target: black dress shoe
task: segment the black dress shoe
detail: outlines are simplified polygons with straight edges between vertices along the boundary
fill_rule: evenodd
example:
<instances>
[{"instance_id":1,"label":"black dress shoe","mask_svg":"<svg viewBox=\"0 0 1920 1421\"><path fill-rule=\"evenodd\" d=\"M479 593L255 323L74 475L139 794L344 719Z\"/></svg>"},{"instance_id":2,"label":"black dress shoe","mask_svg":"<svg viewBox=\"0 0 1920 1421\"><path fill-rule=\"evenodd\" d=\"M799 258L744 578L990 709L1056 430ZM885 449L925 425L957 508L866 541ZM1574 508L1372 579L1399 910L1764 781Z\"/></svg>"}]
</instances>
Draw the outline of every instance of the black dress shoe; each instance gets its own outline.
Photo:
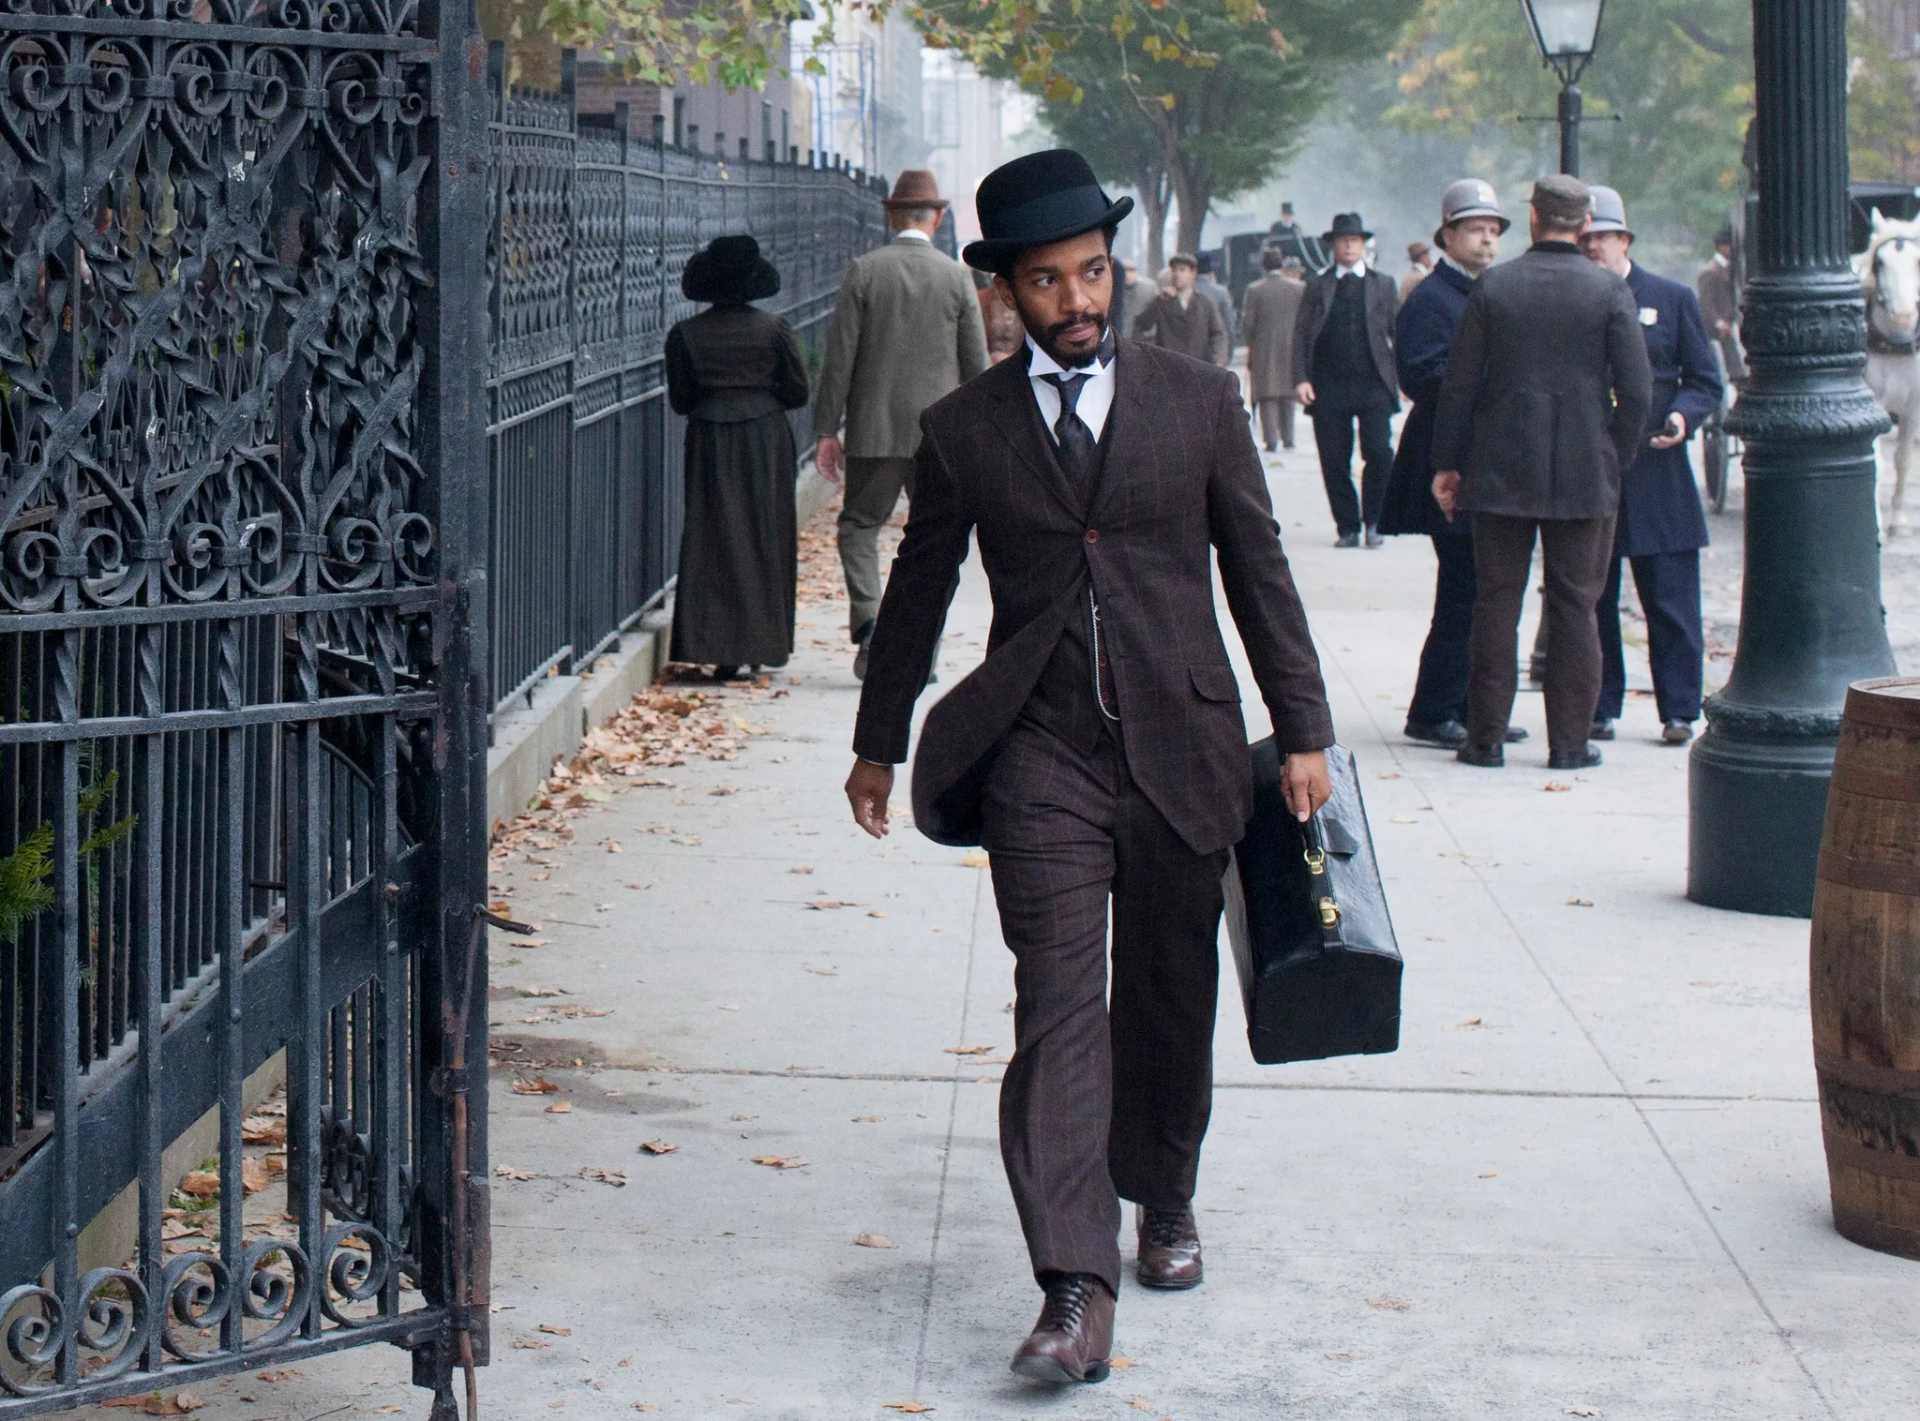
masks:
<instances>
[{"instance_id":1,"label":"black dress shoe","mask_svg":"<svg viewBox=\"0 0 1920 1421\"><path fill-rule=\"evenodd\" d=\"M1385 546L1385 537L1372 527L1368 527L1364 534L1364 546L1369 549L1378 549Z\"/></svg>"},{"instance_id":2,"label":"black dress shoe","mask_svg":"<svg viewBox=\"0 0 1920 1421\"><path fill-rule=\"evenodd\" d=\"M1601 752L1589 742L1576 750L1555 750L1550 752L1548 768L1555 770L1578 770L1599 766L1603 759Z\"/></svg>"},{"instance_id":3,"label":"black dress shoe","mask_svg":"<svg viewBox=\"0 0 1920 1421\"><path fill-rule=\"evenodd\" d=\"M1687 744L1693 737L1693 729L1690 722L1672 718L1664 723L1661 738L1663 744L1674 746Z\"/></svg>"},{"instance_id":4,"label":"black dress shoe","mask_svg":"<svg viewBox=\"0 0 1920 1421\"><path fill-rule=\"evenodd\" d=\"M1192 1209L1159 1210L1140 1207L1137 1211L1137 1276L1143 1286L1165 1290L1184 1290L1197 1286L1203 1279L1201 1246Z\"/></svg>"},{"instance_id":5,"label":"black dress shoe","mask_svg":"<svg viewBox=\"0 0 1920 1421\"><path fill-rule=\"evenodd\" d=\"M1048 1285L1046 1302L1032 1332L1016 1351L1009 1368L1015 1373L1032 1380L1057 1383L1100 1382L1110 1373L1115 1299L1100 1279L1086 1273L1056 1276Z\"/></svg>"},{"instance_id":6,"label":"black dress shoe","mask_svg":"<svg viewBox=\"0 0 1920 1421\"><path fill-rule=\"evenodd\" d=\"M1504 767L1504 749L1502 745L1482 746L1469 742L1458 747L1455 758L1464 763L1480 767L1495 768Z\"/></svg>"},{"instance_id":7,"label":"black dress shoe","mask_svg":"<svg viewBox=\"0 0 1920 1421\"><path fill-rule=\"evenodd\" d=\"M1354 532L1340 534L1335 544L1336 548L1347 549L1360 547L1360 533Z\"/></svg>"},{"instance_id":8,"label":"black dress shoe","mask_svg":"<svg viewBox=\"0 0 1920 1421\"><path fill-rule=\"evenodd\" d=\"M1466 743L1469 737L1466 727L1458 720L1451 719L1435 723L1428 723L1409 720L1405 725L1403 733L1410 739L1447 748L1456 748Z\"/></svg>"},{"instance_id":9,"label":"black dress shoe","mask_svg":"<svg viewBox=\"0 0 1920 1421\"><path fill-rule=\"evenodd\" d=\"M1611 741L1616 738L1616 729L1614 719L1601 717L1596 717L1592 724L1589 735L1590 740Z\"/></svg>"},{"instance_id":10,"label":"black dress shoe","mask_svg":"<svg viewBox=\"0 0 1920 1421\"><path fill-rule=\"evenodd\" d=\"M1525 728L1510 725L1505 732L1504 737L1505 744L1513 744L1523 742L1529 738L1529 731Z\"/></svg>"}]
</instances>

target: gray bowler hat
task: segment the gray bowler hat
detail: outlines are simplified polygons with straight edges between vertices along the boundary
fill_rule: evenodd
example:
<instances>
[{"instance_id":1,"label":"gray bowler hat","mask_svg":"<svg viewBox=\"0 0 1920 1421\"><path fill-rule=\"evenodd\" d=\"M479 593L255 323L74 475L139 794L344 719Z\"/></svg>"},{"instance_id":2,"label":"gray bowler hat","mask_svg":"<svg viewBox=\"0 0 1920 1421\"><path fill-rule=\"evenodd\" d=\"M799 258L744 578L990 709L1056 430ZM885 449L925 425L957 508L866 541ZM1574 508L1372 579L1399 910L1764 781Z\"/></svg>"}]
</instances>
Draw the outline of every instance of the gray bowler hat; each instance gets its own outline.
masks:
<instances>
[{"instance_id":1,"label":"gray bowler hat","mask_svg":"<svg viewBox=\"0 0 1920 1421\"><path fill-rule=\"evenodd\" d=\"M1627 223L1623 199L1617 190L1607 186L1593 185L1590 189L1590 201L1592 216L1587 230L1592 233L1607 232L1625 232L1630 238L1634 235Z\"/></svg>"},{"instance_id":2,"label":"gray bowler hat","mask_svg":"<svg viewBox=\"0 0 1920 1421\"><path fill-rule=\"evenodd\" d=\"M1498 219L1502 234L1511 226L1510 220L1500 211L1494 189L1483 180L1468 178L1453 183L1443 193L1441 201L1441 224L1434 236L1435 244L1444 247L1443 233L1446 227L1465 218L1484 216Z\"/></svg>"}]
</instances>

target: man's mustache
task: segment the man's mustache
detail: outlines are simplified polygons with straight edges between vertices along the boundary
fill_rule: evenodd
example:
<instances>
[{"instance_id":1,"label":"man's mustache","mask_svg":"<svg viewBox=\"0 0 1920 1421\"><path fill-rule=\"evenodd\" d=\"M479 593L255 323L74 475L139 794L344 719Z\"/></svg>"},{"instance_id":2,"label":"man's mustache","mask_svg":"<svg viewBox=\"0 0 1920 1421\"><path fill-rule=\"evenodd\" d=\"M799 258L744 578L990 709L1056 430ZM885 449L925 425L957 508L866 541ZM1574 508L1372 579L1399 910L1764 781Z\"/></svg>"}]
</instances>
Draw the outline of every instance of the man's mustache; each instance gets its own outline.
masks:
<instances>
[{"instance_id":1,"label":"man's mustache","mask_svg":"<svg viewBox=\"0 0 1920 1421\"><path fill-rule=\"evenodd\" d=\"M1099 337L1104 338L1107 317L1097 312L1086 312L1075 316L1069 320L1055 323L1045 327L1045 335L1049 342L1058 343L1071 327L1088 322L1092 322Z\"/></svg>"}]
</instances>

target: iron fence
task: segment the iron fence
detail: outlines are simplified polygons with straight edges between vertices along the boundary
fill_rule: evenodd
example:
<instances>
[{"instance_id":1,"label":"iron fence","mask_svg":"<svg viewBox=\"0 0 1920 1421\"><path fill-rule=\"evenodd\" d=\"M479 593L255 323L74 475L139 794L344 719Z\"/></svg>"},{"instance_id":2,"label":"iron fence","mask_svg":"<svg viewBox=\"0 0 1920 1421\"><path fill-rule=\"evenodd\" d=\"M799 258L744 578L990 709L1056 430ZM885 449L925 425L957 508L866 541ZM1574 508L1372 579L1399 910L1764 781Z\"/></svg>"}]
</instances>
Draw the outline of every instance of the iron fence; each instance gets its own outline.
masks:
<instances>
[{"instance_id":1,"label":"iron fence","mask_svg":"<svg viewBox=\"0 0 1920 1421\"><path fill-rule=\"evenodd\" d=\"M579 113L575 61L564 56L561 91L547 94L506 84L504 45L491 48L490 370L488 380L488 474L491 492L489 598L492 696L497 705L525 691L552 669L581 670L671 588L683 519L683 421L666 407L663 360L666 330L698 308L680 295L679 278L690 255L718 235L750 232L782 274L781 292L763 305L789 319L814 372L845 264L885 238L882 184L846 170L702 155L632 134L625 105L604 116ZM811 443L811 411L793 412L797 447Z\"/></svg>"},{"instance_id":2,"label":"iron fence","mask_svg":"<svg viewBox=\"0 0 1920 1421\"><path fill-rule=\"evenodd\" d=\"M66 0L8 5L0 15L0 1415L32 1414L383 1339L409 1347L446 1417L454 1356L486 1356L484 1126L483 993L484 709L468 659L476 626L484 344L485 96L470 6L442 0L260 6L241 0ZM278 1139L248 1120L248 1080L269 1064L286 1082ZM201 1128L213 1157L186 1194L175 1143Z\"/></svg>"}]
</instances>

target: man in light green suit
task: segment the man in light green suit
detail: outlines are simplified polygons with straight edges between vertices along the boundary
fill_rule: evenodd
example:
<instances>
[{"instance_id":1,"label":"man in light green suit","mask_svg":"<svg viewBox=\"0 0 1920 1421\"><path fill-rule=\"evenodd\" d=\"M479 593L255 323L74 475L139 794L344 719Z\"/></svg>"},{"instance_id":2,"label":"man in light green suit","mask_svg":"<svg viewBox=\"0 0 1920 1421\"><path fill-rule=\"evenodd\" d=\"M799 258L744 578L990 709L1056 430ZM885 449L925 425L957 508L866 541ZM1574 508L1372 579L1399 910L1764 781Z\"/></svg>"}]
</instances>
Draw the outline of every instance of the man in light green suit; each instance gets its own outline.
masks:
<instances>
[{"instance_id":1,"label":"man in light green suit","mask_svg":"<svg viewBox=\"0 0 1920 1421\"><path fill-rule=\"evenodd\" d=\"M814 400L817 467L831 481L844 480L843 508L838 520L838 547L848 588L855 677L864 678L868 646L883 589L878 560L878 532L891 516L903 489L911 499L921 411L987 367L986 342L973 285L964 267L935 248L930 240L947 205L930 171L902 171L886 205L893 240L849 264L838 296Z\"/></svg>"}]
</instances>

